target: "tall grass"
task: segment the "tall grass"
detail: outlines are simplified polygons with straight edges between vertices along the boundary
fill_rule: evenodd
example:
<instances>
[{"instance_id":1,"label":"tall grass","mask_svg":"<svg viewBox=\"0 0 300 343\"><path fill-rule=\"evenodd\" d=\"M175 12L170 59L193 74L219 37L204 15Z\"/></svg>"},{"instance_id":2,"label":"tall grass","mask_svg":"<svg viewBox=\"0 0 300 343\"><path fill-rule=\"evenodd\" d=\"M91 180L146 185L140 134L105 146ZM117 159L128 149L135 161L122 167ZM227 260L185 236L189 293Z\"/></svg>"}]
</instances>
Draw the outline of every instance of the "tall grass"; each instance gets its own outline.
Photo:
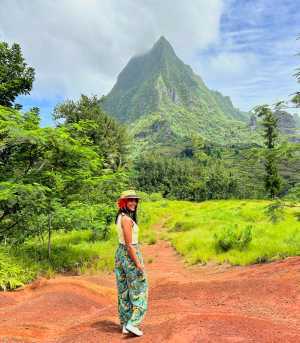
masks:
<instances>
[{"instance_id":1,"label":"tall grass","mask_svg":"<svg viewBox=\"0 0 300 343\"><path fill-rule=\"evenodd\" d=\"M284 218L274 223L266 213L266 206L270 204L270 200L250 200L212 200L199 203L193 203L186 201L168 201L168 206L164 206L164 202L147 203L145 211L151 213L156 217L168 218L164 225L164 230L160 237L170 241L174 247L185 259L190 264L212 261L219 263L227 262L234 265L245 265L275 260L289 256L300 255L300 234L299 209L295 208L284 208ZM240 240L232 243L228 249L220 249L220 238L224 244L226 238L233 240ZM241 249L242 240L246 241Z\"/></svg>"},{"instance_id":2,"label":"tall grass","mask_svg":"<svg viewBox=\"0 0 300 343\"><path fill-rule=\"evenodd\" d=\"M23 263L21 259L15 258L6 247L0 247L0 290L7 290L16 288L23 285L31 280L35 277L35 273Z\"/></svg>"},{"instance_id":3,"label":"tall grass","mask_svg":"<svg viewBox=\"0 0 300 343\"><path fill-rule=\"evenodd\" d=\"M105 241L94 240L94 234L91 230L72 231L68 232L60 231L53 233L51 259L48 258L47 244L36 238L28 240L20 246L7 248L3 246L0 250L0 289L13 289L38 277L38 276L51 277L56 273L64 273L66 272L77 275L84 273L93 273L101 270L112 271L114 267L114 252L116 248L116 232L112 229L109 239Z\"/></svg>"}]
</instances>

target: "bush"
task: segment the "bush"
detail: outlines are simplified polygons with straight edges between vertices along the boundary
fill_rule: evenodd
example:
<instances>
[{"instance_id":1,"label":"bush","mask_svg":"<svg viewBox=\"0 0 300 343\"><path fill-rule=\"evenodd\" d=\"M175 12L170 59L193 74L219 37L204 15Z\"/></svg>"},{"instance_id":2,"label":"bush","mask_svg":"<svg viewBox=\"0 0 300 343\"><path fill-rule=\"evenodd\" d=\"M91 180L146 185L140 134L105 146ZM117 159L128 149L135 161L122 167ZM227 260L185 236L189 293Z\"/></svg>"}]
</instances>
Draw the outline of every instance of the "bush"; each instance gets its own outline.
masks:
<instances>
[{"instance_id":1,"label":"bush","mask_svg":"<svg viewBox=\"0 0 300 343\"><path fill-rule=\"evenodd\" d=\"M188 231L194 229L195 229L195 223L192 222L178 221L173 225L174 226L167 231L170 232L181 232Z\"/></svg>"},{"instance_id":2,"label":"bush","mask_svg":"<svg viewBox=\"0 0 300 343\"><path fill-rule=\"evenodd\" d=\"M156 244L157 240L157 239L154 233L150 233L145 237L145 242L146 240L147 244L151 245Z\"/></svg>"},{"instance_id":3,"label":"bush","mask_svg":"<svg viewBox=\"0 0 300 343\"><path fill-rule=\"evenodd\" d=\"M280 200L282 199L276 199L276 200L272 202L268 205L266 206L264 211L266 215L273 224L277 224L276 223L285 219L284 207L284 203Z\"/></svg>"},{"instance_id":4,"label":"bush","mask_svg":"<svg viewBox=\"0 0 300 343\"><path fill-rule=\"evenodd\" d=\"M237 224L232 228L228 228L218 234L216 232L214 235L214 245L216 252L225 252L234 249L243 250L247 248L252 239L252 225L247 225L244 229L240 230L237 229Z\"/></svg>"},{"instance_id":5,"label":"bush","mask_svg":"<svg viewBox=\"0 0 300 343\"><path fill-rule=\"evenodd\" d=\"M148 193L140 191L137 192L141 198L143 202L150 202L163 200L163 197L161 193L159 192L152 193Z\"/></svg>"},{"instance_id":6,"label":"bush","mask_svg":"<svg viewBox=\"0 0 300 343\"><path fill-rule=\"evenodd\" d=\"M0 290L11 290L23 285L27 282L34 278L34 271L29 271L13 257L9 253L5 248L0 248Z\"/></svg>"},{"instance_id":7,"label":"bush","mask_svg":"<svg viewBox=\"0 0 300 343\"><path fill-rule=\"evenodd\" d=\"M159 201L163 199L163 197L161 193L157 192L155 193L151 193L149 197L150 201Z\"/></svg>"},{"instance_id":8,"label":"bush","mask_svg":"<svg viewBox=\"0 0 300 343\"><path fill-rule=\"evenodd\" d=\"M286 200L290 200L299 201L300 199L300 183L297 184L293 187L290 189L289 190L287 194L283 197Z\"/></svg>"}]
</instances>

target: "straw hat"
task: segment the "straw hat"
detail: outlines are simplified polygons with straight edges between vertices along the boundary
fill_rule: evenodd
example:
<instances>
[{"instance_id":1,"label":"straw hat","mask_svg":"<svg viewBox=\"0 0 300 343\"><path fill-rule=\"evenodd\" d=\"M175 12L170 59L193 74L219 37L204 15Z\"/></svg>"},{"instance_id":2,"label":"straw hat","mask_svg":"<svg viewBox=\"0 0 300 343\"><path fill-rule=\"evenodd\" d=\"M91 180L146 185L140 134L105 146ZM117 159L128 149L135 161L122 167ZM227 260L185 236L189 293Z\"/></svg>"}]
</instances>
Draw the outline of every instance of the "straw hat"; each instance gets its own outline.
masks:
<instances>
[{"instance_id":1,"label":"straw hat","mask_svg":"<svg viewBox=\"0 0 300 343\"><path fill-rule=\"evenodd\" d=\"M118 200L123 199L131 198L135 198L140 199L140 196L137 195L135 191L131 189L132 190L126 190L122 192Z\"/></svg>"}]
</instances>

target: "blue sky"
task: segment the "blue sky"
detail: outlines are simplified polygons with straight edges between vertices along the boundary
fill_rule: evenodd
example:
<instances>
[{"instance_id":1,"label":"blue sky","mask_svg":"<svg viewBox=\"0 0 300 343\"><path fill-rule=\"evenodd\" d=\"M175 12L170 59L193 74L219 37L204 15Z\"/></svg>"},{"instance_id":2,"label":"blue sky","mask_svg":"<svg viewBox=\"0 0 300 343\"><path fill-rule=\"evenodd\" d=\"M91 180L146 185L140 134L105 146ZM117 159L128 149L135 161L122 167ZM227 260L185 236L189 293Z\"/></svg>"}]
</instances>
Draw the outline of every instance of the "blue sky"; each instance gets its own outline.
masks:
<instances>
[{"instance_id":1,"label":"blue sky","mask_svg":"<svg viewBox=\"0 0 300 343\"><path fill-rule=\"evenodd\" d=\"M295 40L300 33L300 2L289 0L190 0L186 2L179 0L122 0L30 0L0 0L0 40L20 43L27 62L36 69L36 80L30 96L18 98L25 110L35 105L41 108L42 125L53 125L51 114L55 105L65 99L78 99L81 93L89 95L96 94L107 94L115 82L118 74L132 55L147 51L162 34L168 39L181 59L192 67L203 79L209 88L218 90L231 97L233 104L246 112L258 104L269 103L288 98L290 94L300 89L293 75L300 62L300 56L295 56L300 50L300 40Z\"/></svg>"},{"instance_id":2,"label":"blue sky","mask_svg":"<svg viewBox=\"0 0 300 343\"><path fill-rule=\"evenodd\" d=\"M254 106L260 103L270 103L287 98L292 93L300 88L293 76L295 69L300 66L300 57L295 55L300 51L300 40L295 39L300 35L300 2L288 0L236 1L230 2L220 19L220 34L219 39L204 51L199 51L199 57L200 61L196 68L209 86L231 96L233 103L244 110L249 110Z\"/></svg>"}]
</instances>

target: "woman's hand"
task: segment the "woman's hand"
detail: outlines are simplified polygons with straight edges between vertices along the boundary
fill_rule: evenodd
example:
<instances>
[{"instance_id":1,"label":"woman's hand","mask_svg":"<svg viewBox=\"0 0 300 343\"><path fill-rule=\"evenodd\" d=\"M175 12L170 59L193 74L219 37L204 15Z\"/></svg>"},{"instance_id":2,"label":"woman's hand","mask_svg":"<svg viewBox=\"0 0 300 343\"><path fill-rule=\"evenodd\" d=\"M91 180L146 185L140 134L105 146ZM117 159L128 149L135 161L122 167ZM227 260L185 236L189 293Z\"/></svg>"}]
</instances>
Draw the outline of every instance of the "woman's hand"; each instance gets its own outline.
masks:
<instances>
[{"instance_id":1,"label":"woman's hand","mask_svg":"<svg viewBox=\"0 0 300 343\"><path fill-rule=\"evenodd\" d=\"M144 272L144 266L140 263L139 263L135 266L142 272Z\"/></svg>"}]
</instances>

